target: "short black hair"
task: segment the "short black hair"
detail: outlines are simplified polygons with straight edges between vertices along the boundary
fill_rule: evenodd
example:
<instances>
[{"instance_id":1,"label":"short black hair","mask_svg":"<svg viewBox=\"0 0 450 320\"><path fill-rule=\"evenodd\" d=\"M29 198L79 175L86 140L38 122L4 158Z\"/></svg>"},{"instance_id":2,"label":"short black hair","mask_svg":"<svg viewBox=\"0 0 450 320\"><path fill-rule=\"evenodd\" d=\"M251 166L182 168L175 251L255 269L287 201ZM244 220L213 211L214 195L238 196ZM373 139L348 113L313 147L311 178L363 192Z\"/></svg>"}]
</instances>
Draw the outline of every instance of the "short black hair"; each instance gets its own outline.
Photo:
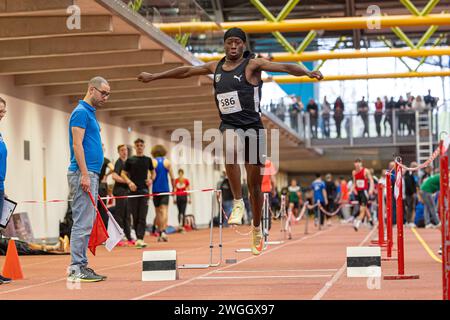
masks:
<instances>
[{"instance_id":1,"label":"short black hair","mask_svg":"<svg viewBox=\"0 0 450 320\"><path fill-rule=\"evenodd\" d=\"M145 143L143 139L139 138L135 140L134 143L135 144L139 143L143 143L144 144Z\"/></svg>"},{"instance_id":2,"label":"short black hair","mask_svg":"<svg viewBox=\"0 0 450 320\"><path fill-rule=\"evenodd\" d=\"M317 173L315 174L316 178L322 177L321 176L321 174L319 173Z\"/></svg>"},{"instance_id":3,"label":"short black hair","mask_svg":"<svg viewBox=\"0 0 450 320\"><path fill-rule=\"evenodd\" d=\"M354 162L356 163L357 162L362 163L362 159L360 158L356 158Z\"/></svg>"}]
</instances>

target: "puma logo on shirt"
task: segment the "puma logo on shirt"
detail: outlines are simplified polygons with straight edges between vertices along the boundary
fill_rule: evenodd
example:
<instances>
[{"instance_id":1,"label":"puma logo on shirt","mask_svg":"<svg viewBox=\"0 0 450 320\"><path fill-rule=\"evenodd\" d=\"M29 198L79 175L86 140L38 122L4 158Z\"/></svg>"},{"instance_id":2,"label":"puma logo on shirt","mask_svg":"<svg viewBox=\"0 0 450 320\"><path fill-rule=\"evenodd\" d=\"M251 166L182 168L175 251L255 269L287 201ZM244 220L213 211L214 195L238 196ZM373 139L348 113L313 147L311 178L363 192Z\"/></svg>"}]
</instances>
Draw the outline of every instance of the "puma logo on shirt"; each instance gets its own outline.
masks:
<instances>
[{"instance_id":1,"label":"puma logo on shirt","mask_svg":"<svg viewBox=\"0 0 450 320\"><path fill-rule=\"evenodd\" d=\"M235 77L240 83L241 81L242 75L238 76L234 75L234 79Z\"/></svg>"}]
</instances>

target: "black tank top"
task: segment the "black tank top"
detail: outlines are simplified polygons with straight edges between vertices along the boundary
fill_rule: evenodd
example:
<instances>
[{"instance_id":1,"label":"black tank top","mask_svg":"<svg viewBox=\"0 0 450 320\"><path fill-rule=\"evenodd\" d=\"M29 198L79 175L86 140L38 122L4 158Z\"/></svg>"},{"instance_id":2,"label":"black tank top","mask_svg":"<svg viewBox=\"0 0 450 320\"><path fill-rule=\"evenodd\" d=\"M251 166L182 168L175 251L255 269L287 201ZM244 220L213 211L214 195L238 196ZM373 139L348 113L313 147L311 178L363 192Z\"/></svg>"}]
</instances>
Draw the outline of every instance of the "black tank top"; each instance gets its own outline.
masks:
<instances>
[{"instance_id":1,"label":"black tank top","mask_svg":"<svg viewBox=\"0 0 450 320\"><path fill-rule=\"evenodd\" d=\"M214 84L216 105L218 107L222 123L238 127L245 127L254 126L262 127L260 104L261 94L263 82L262 81L256 86L249 83L246 78L245 73L246 68L252 56L250 55L245 58L243 62L234 69L230 71L225 71L222 67L225 62L225 56L218 64L214 76Z\"/></svg>"}]
</instances>

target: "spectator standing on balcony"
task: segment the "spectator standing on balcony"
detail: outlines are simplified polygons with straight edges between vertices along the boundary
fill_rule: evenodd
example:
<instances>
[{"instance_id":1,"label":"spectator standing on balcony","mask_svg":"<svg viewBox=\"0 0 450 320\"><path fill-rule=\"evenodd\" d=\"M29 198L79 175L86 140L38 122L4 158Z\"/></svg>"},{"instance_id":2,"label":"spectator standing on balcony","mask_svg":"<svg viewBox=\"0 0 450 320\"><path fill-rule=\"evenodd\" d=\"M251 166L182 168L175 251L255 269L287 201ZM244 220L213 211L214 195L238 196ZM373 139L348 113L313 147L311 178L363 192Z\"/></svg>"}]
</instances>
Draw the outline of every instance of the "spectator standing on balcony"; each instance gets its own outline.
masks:
<instances>
[{"instance_id":1,"label":"spectator standing on balcony","mask_svg":"<svg viewBox=\"0 0 450 320\"><path fill-rule=\"evenodd\" d=\"M277 103L276 113L277 117L284 122L285 118L285 116L286 108L282 97L279 101L278 105Z\"/></svg>"},{"instance_id":2,"label":"spectator standing on balcony","mask_svg":"<svg viewBox=\"0 0 450 320\"><path fill-rule=\"evenodd\" d=\"M407 102L404 100L403 96L400 96L395 106L398 116L398 125L397 132L399 135L403 135L403 132L406 126L405 115L405 111Z\"/></svg>"},{"instance_id":3,"label":"spectator standing on balcony","mask_svg":"<svg viewBox=\"0 0 450 320\"><path fill-rule=\"evenodd\" d=\"M368 105L366 101L365 102L365 97L363 96L361 101L358 101L357 104L357 113L361 118L363 122L364 126L364 128L362 136L363 138L367 133L367 137L369 137L369 132L368 113Z\"/></svg>"},{"instance_id":4,"label":"spectator standing on balcony","mask_svg":"<svg viewBox=\"0 0 450 320\"><path fill-rule=\"evenodd\" d=\"M408 93L408 98L406 108L406 116L405 116L407 121L406 122L408 131L408 135L414 135L415 133L415 115L413 111L413 106L415 99L416 98Z\"/></svg>"},{"instance_id":5,"label":"spectator standing on balcony","mask_svg":"<svg viewBox=\"0 0 450 320\"><path fill-rule=\"evenodd\" d=\"M412 110L414 111L423 112L425 110L426 106L426 105L422 97L423 96L418 95L412 105Z\"/></svg>"},{"instance_id":6,"label":"spectator standing on balcony","mask_svg":"<svg viewBox=\"0 0 450 320\"><path fill-rule=\"evenodd\" d=\"M290 113L291 128L295 130L296 132L298 129L298 115L303 108L303 105L300 106L301 100L299 104L299 101L297 97L293 95L291 98L292 98L292 102L290 105L289 113Z\"/></svg>"},{"instance_id":7,"label":"spectator standing on balcony","mask_svg":"<svg viewBox=\"0 0 450 320\"><path fill-rule=\"evenodd\" d=\"M330 136L330 118L331 108L330 104L327 100L327 98L325 95L324 98L321 108L322 106L322 113L323 127L323 131L324 137L329 138Z\"/></svg>"},{"instance_id":8,"label":"spectator standing on balcony","mask_svg":"<svg viewBox=\"0 0 450 320\"><path fill-rule=\"evenodd\" d=\"M311 98L307 106L307 112L309 113L310 119L310 127L312 138L317 138L317 134L318 116L318 106L314 100L314 99Z\"/></svg>"},{"instance_id":9,"label":"spectator standing on balcony","mask_svg":"<svg viewBox=\"0 0 450 320\"><path fill-rule=\"evenodd\" d=\"M393 111L395 107L395 102L393 97L392 96L388 102L387 96L384 97L385 103L385 117L384 122L385 136L387 136L387 131L386 124L389 124L390 132L390 136L392 136L393 132L393 121L392 123L393 115Z\"/></svg>"},{"instance_id":10,"label":"spectator standing on balcony","mask_svg":"<svg viewBox=\"0 0 450 320\"><path fill-rule=\"evenodd\" d=\"M428 89L428 95L425 96L424 99L425 104L428 109L431 109L437 106L437 103L439 99L435 97L431 96L431 91L432 90Z\"/></svg>"},{"instance_id":11,"label":"spectator standing on balcony","mask_svg":"<svg viewBox=\"0 0 450 320\"><path fill-rule=\"evenodd\" d=\"M379 96L376 101L375 104L375 119L377 135L379 137L381 137L381 122L383 115L383 103ZM385 100L387 99L385 96Z\"/></svg>"},{"instance_id":12,"label":"spectator standing on balcony","mask_svg":"<svg viewBox=\"0 0 450 320\"><path fill-rule=\"evenodd\" d=\"M337 138L341 138L341 124L344 117L344 108L345 110L344 104L341 98L342 97L338 97L335 102L334 105L334 118L336 126L337 136Z\"/></svg>"}]
</instances>

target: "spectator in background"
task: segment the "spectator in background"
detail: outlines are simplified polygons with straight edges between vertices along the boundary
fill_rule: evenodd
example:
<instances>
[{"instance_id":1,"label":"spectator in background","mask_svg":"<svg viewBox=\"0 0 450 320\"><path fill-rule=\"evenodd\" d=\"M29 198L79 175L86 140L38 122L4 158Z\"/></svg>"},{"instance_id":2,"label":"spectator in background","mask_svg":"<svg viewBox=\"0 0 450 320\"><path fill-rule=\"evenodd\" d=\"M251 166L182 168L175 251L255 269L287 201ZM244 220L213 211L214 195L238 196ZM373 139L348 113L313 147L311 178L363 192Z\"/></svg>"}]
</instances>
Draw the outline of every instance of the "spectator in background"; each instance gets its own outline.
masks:
<instances>
[{"instance_id":1,"label":"spectator in background","mask_svg":"<svg viewBox=\"0 0 450 320\"><path fill-rule=\"evenodd\" d=\"M176 199L173 203L177 205L179 226L181 230L184 230L186 208L188 203L191 204L191 194L187 193L190 189L190 184L189 180L184 177L184 170L179 168L178 172L178 176L175 180L174 187L174 192L180 192L176 195Z\"/></svg>"},{"instance_id":2,"label":"spectator in background","mask_svg":"<svg viewBox=\"0 0 450 320\"><path fill-rule=\"evenodd\" d=\"M111 162L108 158L104 157L104 159L99 178L100 183L99 184L99 188L98 193L101 198L107 197L108 195L108 190L107 177L113 173L114 169L114 167ZM106 205L106 201L101 200L97 200L97 207L99 211L105 226L107 229L108 223L108 216L107 212L104 208L100 203L100 201L103 201ZM105 148L103 143L102 146L103 153L105 153ZM106 172L107 170L108 168L108 172Z\"/></svg>"},{"instance_id":3,"label":"spectator in background","mask_svg":"<svg viewBox=\"0 0 450 320\"><path fill-rule=\"evenodd\" d=\"M284 122L285 118L286 108L284 103L283 98L280 98L276 108L276 114L278 118Z\"/></svg>"},{"instance_id":4,"label":"spectator in background","mask_svg":"<svg viewBox=\"0 0 450 320\"><path fill-rule=\"evenodd\" d=\"M395 108L395 102L393 97L392 96L388 102L387 97L385 97L385 117L384 122L385 136L387 136L387 131L386 124L389 124L390 132L390 136L394 135L393 134L393 112Z\"/></svg>"},{"instance_id":5,"label":"spectator in background","mask_svg":"<svg viewBox=\"0 0 450 320\"><path fill-rule=\"evenodd\" d=\"M135 196L138 195L145 195L149 194L149 189L155 177L155 173L153 163L151 158L144 155L145 141L139 138L134 141L134 146L136 151L136 155L128 158L123 169L122 168L121 176L126 182L130 191L129 195ZM128 198L128 209L133 218L133 225L136 235L137 240L135 246L139 249L144 248L148 245L144 241L146 226L146 219L148 211L148 198L145 197Z\"/></svg>"},{"instance_id":6,"label":"spectator in background","mask_svg":"<svg viewBox=\"0 0 450 320\"><path fill-rule=\"evenodd\" d=\"M165 147L161 145L157 145L152 148L151 153L153 157L153 167L155 168L156 176L154 180L152 191L154 193L165 193L170 191L168 176L170 177L170 184L174 190L174 176L170 162L166 157L167 151ZM168 240L166 229L168 225L168 213L169 195L159 195L152 197L156 212L156 219L160 232L158 239L158 242L162 241L167 242Z\"/></svg>"},{"instance_id":7,"label":"spectator in background","mask_svg":"<svg viewBox=\"0 0 450 320\"><path fill-rule=\"evenodd\" d=\"M331 174L327 174L325 177L325 182L327 198L327 206L325 207L328 212L333 213L336 208L335 206L337 194L337 188L334 180ZM327 225L331 225L331 221L328 216L326 216L327 224Z\"/></svg>"},{"instance_id":8,"label":"spectator in background","mask_svg":"<svg viewBox=\"0 0 450 320\"><path fill-rule=\"evenodd\" d=\"M379 96L376 101L375 104L375 116L374 114L375 119L377 135L379 137L381 137L381 122L383 115L383 103Z\"/></svg>"},{"instance_id":9,"label":"spectator in background","mask_svg":"<svg viewBox=\"0 0 450 320\"><path fill-rule=\"evenodd\" d=\"M412 105L412 110L414 111L423 112L425 110L426 106L424 101L423 100L422 96L418 95L420 96L417 96L413 104Z\"/></svg>"},{"instance_id":10,"label":"spectator in background","mask_svg":"<svg viewBox=\"0 0 450 320\"><path fill-rule=\"evenodd\" d=\"M431 109L435 108L439 99L432 96L431 95L431 91L432 90L428 89L428 96L427 94L424 98L424 100L426 107L426 108Z\"/></svg>"},{"instance_id":11,"label":"spectator in background","mask_svg":"<svg viewBox=\"0 0 450 320\"><path fill-rule=\"evenodd\" d=\"M314 204L320 203L325 208L328 204L328 198L326 190L326 186L321 177L320 173L316 173L316 178L312 183L311 187L314 193ZM317 207L316 210L315 225L317 226L320 219L320 225L323 226L324 222L324 215L321 210Z\"/></svg>"},{"instance_id":12,"label":"spectator in background","mask_svg":"<svg viewBox=\"0 0 450 320\"><path fill-rule=\"evenodd\" d=\"M292 179L289 187L288 188L289 208L294 211L293 212L295 216L297 216L300 205L302 205L302 195L300 186L298 185L296 180Z\"/></svg>"},{"instance_id":13,"label":"spectator in background","mask_svg":"<svg viewBox=\"0 0 450 320\"><path fill-rule=\"evenodd\" d=\"M342 213L342 217L344 222L348 222L351 216L350 209L351 208L346 205L350 203L350 194L348 184L344 177L340 175L339 180L339 194L338 203L343 206L341 211Z\"/></svg>"},{"instance_id":14,"label":"spectator in background","mask_svg":"<svg viewBox=\"0 0 450 320\"><path fill-rule=\"evenodd\" d=\"M438 217L435 202L433 198L433 194L439 191L440 187L440 175L436 174L431 176L424 181L419 189L421 190L419 199L424 205L424 210L425 228L429 229L430 228L440 228L441 224Z\"/></svg>"},{"instance_id":15,"label":"spectator in background","mask_svg":"<svg viewBox=\"0 0 450 320\"><path fill-rule=\"evenodd\" d=\"M322 108L323 131L324 137L329 138L330 136L330 118L331 108L330 104L327 100L327 98L325 95L323 100L321 108Z\"/></svg>"},{"instance_id":16,"label":"spectator in background","mask_svg":"<svg viewBox=\"0 0 450 320\"><path fill-rule=\"evenodd\" d=\"M4 203L4 199L6 198L5 192L4 183L6 177L7 163L7 150L6 145L3 138L0 133L0 220L2 215ZM0 122L6 114L6 101L0 97ZM0 284L6 284L11 283L12 279L4 277L0 274ZM1 229L0 231L0 238L1 236Z\"/></svg>"},{"instance_id":17,"label":"spectator in background","mask_svg":"<svg viewBox=\"0 0 450 320\"><path fill-rule=\"evenodd\" d=\"M404 201L406 214L406 226L411 228L416 227L415 222L414 224L415 218L415 209L417 202L417 197L419 190L420 192L419 186L417 182L415 171L411 171L407 170L404 175L404 189L405 197ZM412 162L410 165L411 169L417 166L417 162Z\"/></svg>"},{"instance_id":18,"label":"spectator in background","mask_svg":"<svg viewBox=\"0 0 450 320\"><path fill-rule=\"evenodd\" d=\"M315 101L311 98L307 106L307 112L309 113L310 119L310 127L312 138L317 138L318 124L318 106Z\"/></svg>"},{"instance_id":19,"label":"spectator in background","mask_svg":"<svg viewBox=\"0 0 450 320\"><path fill-rule=\"evenodd\" d=\"M114 167L114 171L112 174L112 179L115 181L113 189L113 196L125 196L129 194L129 189L126 180L121 177L121 173L125 166L126 161L128 158L128 149L126 145L122 144L117 147L119 155L119 159L115 163ZM114 216L119 225L123 230L127 241L121 241L118 246L134 246L135 244L131 236L131 220L130 213L128 209L128 198L122 199L116 199L116 206Z\"/></svg>"},{"instance_id":20,"label":"spectator in background","mask_svg":"<svg viewBox=\"0 0 450 320\"><path fill-rule=\"evenodd\" d=\"M337 136L337 138L341 138L341 124L343 120L344 116L344 108L345 110L344 104L341 98L342 97L338 97L335 102L334 105L334 118L336 126Z\"/></svg>"},{"instance_id":21,"label":"spectator in background","mask_svg":"<svg viewBox=\"0 0 450 320\"><path fill-rule=\"evenodd\" d=\"M408 98L406 106L406 124L408 131L408 135L414 135L415 133L415 114L413 108L415 97L409 94L408 92Z\"/></svg>"},{"instance_id":22,"label":"spectator in background","mask_svg":"<svg viewBox=\"0 0 450 320\"><path fill-rule=\"evenodd\" d=\"M404 134L404 130L406 127L407 122L406 119L405 114L406 106L407 102L404 100L403 96L400 96L399 99L396 104L395 107L397 113L398 123L397 133L402 136Z\"/></svg>"},{"instance_id":23,"label":"spectator in background","mask_svg":"<svg viewBox=\"0 0 450 320\"><path fill-rule=\"evenodd\" d=\"M367 137L369 137L369 132L368 113L368 105L366 101L365 102L365 97L363 96L361 101L358 101L357 104L357 113L361 118L363 122L364 128L362 135L363 138L367 133Z\"/></svg>"},{"instance_id":24,"label":"spectator in background","mask_svg":"<svg viewBox=\"0 0 450 320\"><path fill-rule=\"evenodd\" d=\"M290 98L292 98L292 102L290 105L289 112L290 114L291 128L295 130L296 132L298 129L298 115L303 109L303 105L299 99L301 99L299 96L298 98L294 95Z\"/></svg>"}]
</instances>

